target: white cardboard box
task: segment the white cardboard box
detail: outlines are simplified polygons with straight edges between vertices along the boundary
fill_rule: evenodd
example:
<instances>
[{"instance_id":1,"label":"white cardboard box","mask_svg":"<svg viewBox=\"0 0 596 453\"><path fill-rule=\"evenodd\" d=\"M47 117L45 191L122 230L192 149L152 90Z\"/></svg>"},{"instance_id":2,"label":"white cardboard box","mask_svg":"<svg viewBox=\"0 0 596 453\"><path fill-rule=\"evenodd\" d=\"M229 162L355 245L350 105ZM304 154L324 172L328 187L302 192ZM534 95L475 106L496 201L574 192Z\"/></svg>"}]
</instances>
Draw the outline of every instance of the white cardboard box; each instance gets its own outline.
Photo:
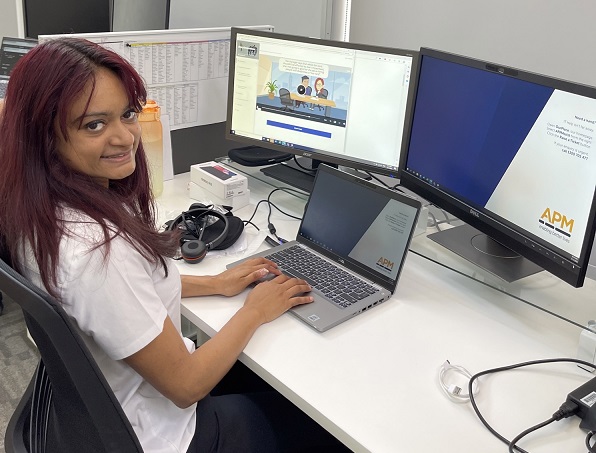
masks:
<instances>
[{"instance_id":1,"label":"white cardboard box","mask_svg":"<svg viewBox=\"0 0 596 453\"><path fill-rule=\"evenodd\" d=\"M248 188L247 178L243 175L241 175L219 163L212 161L198 164L191 165L191 182L201 187L220 199L227 199L243 195L247 192Z\"/></svg>"},{"instance_id":2,"label":"white cardboard box","mask_svg":"<svg viewBox=\"0 0 596 453\"><path fill-rule=\"evenodd\" d=\"M240 209L249 204L250 194L250 190L247 188L244 194L224 199L219 197L195 183L191 182L189 188L190 193L189 194L191 198L200 202L209 204L211 203L217 205L231 206L235 210Z\"/></svg>"}]
</instances>

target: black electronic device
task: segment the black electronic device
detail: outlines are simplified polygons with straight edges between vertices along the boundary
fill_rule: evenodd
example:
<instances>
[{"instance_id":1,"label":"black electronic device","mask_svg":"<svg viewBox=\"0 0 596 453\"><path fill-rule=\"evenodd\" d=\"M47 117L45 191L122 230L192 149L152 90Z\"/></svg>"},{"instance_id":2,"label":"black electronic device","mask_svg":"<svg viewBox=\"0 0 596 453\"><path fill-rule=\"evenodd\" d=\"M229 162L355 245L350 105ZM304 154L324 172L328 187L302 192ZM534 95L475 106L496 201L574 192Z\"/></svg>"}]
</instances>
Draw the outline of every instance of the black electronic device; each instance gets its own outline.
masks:
<instances>
[{"instance_id":1,"label":"black electronic device","mask_svg":"<svg viewBox=\"0 0 596 453\"><path fill-rule=\"evenodd\" d=\"M401 151L405 120L408 116L413 94L412 86L418 53L414 51L311 38L232 27L231 36L226 138L254 146L257 154L257 147L308 158L301 158L292 167L284 163L265 167L261 170L268 175L300 187L310 188L319 162L399 177ZM242 153L245 159L250 149Z\"/></svg>"},{"instance_id":2,"label":"black electronic device","mask_svg":"<svg viewBox=\"0 0 596 453\"><path fill-rule=\"evenodd\" d=\"M510 282L544 269L575 287L582 286L594 237L595 214L596 152L594 145L596 122L596 88L441 51L421 48L416 93L403 150L404 162L401 177L402 185L468 223L430 236L469 260Z\"/></svg>"},{"instance_id":3,"label":"black electronic device","mask_svg":"<svg viewBox=\"0 0 596 453\"><path fill-rule=\"evenodd\" d=\"M245 166L260 166L269 165L286 161L292 158L292 154L282 152L257 146L245 146L247 147L235 148L228 151L228 157L235 162Z\"/></svg>"},{"instance_id":4,"label":"black electronic device","mask_svg":"<svg viewBox=\"0 0 596 453\"><path fill-rule=\"evenodd\" d=\"M5 97L10 75L17 62L38 44L37 40L32 39L28 39L8 37L3 37L0 49L0 99Z\"/></svg>"},{"instance_id":5,"label":"black electronic device","mask_svg":"<svg viewBox=\"0 0 596 453\"><path fill-rule=\"evenodd\" d=\"M25 36L37 39L39 35L70 33L84 33L107 32L111 31L110 13L112 8L109 1L101 0L88 0L84 2L76 0L54 0L50 2L45 0L24 0L22 3L24 20Z\"/></svg>"},{"instance_id":6,"label":"black electronic device","mask_svg":"<svg viewBox=\"0 0 596 453\"><path fill-rule=\"evenodd\" d=\"M166 223L166 230L180 229L182 233L180 240L180 253L185 262L192 264L201 262L209 250L222 250L233 244L242 233L244 224L240 219L232 215L230 211L223 213L213 206L207 206L200 203L194 203L189 208L174 219Z\"/></svg>"}]
</instances>

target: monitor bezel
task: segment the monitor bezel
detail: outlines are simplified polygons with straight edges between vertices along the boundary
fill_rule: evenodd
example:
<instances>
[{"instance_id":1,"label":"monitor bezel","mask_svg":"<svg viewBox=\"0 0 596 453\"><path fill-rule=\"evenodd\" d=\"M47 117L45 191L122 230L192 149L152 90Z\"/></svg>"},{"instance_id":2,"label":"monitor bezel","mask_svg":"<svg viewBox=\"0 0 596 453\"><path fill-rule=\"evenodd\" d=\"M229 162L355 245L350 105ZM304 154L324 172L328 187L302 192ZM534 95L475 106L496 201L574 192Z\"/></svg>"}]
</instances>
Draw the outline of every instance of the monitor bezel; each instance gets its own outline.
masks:
<instances>
[{"instance_id":1,"label":"monitor bezel","mask_svg":"<svg viewBox=\"0 0 596 453\"><path fill-rule=\"evenodd\" d=\"M444 209L461 220L538 265L557 277L575 287L579 287L583 285L594 237L594 229L596 213L596 190L592 195L592 201L581 251L577 263L560 253L557 247L538 238L522 228L518 228L480 206L476 206L455 195L438 188L407 170L407 166L412 127L415 117L416 101L419 85L417 79L411 114L408 119L407 136L404 137L402 152L403 164L400 183L405 187L439 207ZM423 61L427 56L489 72L495 72L505 77L510 77L550 87L554 89L568 92L596 99L596 87L589 86L508 66L434 49L421 47L416 77L420 78Z\"/></svg>"},{"instance_id":2,"label":"monitor bezel","mask_svg":"<svg viewBox=\"0 0 596 453\"><path fill-rule=\"evenodd\" d=\"M414 96L415 88L414 84L417 79L416 69L418 68L418 51L339 41L315 38L257 30L248 29L240 27L232 27L231 31L227 107L225 130L225 139L247 145L252 145L291 154L297 157L304 157L324 163L343 166L355 169L396 178L400 177L404 161L402 152L404 140L408 131L404 129L409 123L408 119L410 115ZM308 151L283 146L231 133L233 107L233 93L235 70L235 52L238 33L242 34L321 45L350 49L392 54L398 56L408 56L412 58L412 67L403 124L402 141L397 169L388 169L354 160L344 158L340 156L327 154L323 151Z\"/></svg>"}]
</instances>

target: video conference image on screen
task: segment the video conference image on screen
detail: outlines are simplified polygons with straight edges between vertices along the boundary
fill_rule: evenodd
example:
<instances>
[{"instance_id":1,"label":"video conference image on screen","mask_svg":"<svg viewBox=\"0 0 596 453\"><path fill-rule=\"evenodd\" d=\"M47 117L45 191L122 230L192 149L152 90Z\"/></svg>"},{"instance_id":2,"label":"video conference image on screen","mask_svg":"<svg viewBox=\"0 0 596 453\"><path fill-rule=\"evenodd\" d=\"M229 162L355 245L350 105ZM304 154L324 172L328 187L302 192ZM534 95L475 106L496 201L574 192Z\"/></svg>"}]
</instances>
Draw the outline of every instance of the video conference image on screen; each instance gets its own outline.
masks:
<instances>
[{"instance_id":1,"label":"video conference image on screen","mask_svg":"<svg viewBox=\"0 0 596 453\"><path fill-rule=\"evenodd\" d=\"M231 98L231 135L263 142L263 147L272 144L296 154L300 151L314 152L323 157L338 157L356 165L367 165L382 171L398 171L405 114L408 98L413 57L409 55L382 53L368 49L358 49L347 46L314 43L302 38L238 32L236 41Z\"/></svg>"}]
</instances>

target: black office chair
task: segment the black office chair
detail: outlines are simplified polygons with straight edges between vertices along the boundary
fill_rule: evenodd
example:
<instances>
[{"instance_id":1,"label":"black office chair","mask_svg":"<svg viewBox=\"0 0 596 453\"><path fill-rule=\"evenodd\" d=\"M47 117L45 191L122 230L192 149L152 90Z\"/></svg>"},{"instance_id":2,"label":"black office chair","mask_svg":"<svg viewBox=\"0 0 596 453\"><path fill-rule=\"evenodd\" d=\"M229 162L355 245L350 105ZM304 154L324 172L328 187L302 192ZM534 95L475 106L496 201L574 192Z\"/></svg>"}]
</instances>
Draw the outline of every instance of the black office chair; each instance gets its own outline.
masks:
<instances>
[{"instance_id":1,"label":"black office chair","mask_svg":"<svg viewBox=\"0 0 596 453\"><path fill-rule=\"evenodd\" d=\"M283 111L292 110L293 110L293 108L289 108L294 106L294 104L292 99L291 98L289 90L285 88L280 88L279 91L280 100L282 104L284 107Z\"/></svg>"},{"instance_id":2,"label":"black office chair","mask_svg":"<svg viewBox=\"0 0 596 453\"><path fill-rule=\"evenodd\" d=\"M41 358L37 369L7 427L5 438L6 453L69 452L143 452L142 448L134 431L114 394L80 336L74 328L68 316L57 301L22 277L0 259L0 289L22 308L27 327L39 350Z\"/></svg>"}]
</instances>

